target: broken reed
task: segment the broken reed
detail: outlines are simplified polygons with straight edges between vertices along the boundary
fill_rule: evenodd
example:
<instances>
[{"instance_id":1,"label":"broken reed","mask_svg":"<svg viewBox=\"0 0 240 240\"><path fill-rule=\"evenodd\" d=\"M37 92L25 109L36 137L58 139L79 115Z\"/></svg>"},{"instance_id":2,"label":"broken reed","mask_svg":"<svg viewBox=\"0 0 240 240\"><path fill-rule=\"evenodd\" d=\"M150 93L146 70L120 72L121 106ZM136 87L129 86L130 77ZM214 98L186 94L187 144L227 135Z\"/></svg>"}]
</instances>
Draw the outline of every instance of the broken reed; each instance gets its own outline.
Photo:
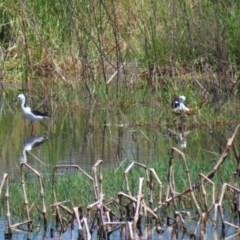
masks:
<instances>
[{"instance_id":1,"label":"broken reed","mask_svg":"<svg viewBox=\"0 0 240 240\"><path fill-rule=\"evenodd\" d=\"M76 171L71 171L66 167L62 172L56 175L56 181L55 186L57 193L57 198L61 201L66 201L66 204L78 205L79 203L83 206L87 206L92 200L92 196L94 195L92 187L92 183ZM103 191L106 197L107 198L116 197L119 191L123 191L126 187L123 171L127 168L127 163L122 163L121 166L116 169L103 168ZM22 188L21 190L20 182L15 179L9 186L10 195L14 194L14 198L11 198L10 203L14 215L18 216L23 214L22 206L18 204L23 201ZM40 204L39 194L38 181L34 175L25 171L25 182L29 201L37 205ZM185 170L181 159L176 159L173 163L175 182L176 187L179 191L183 191L188 185L185 175ZM227 166L219 170L215 182L216 186L216 190L218 193L221 189L223 182L230 182L231 178L231 173L234 169L234 159L230 158L229 157ZM166 190L168 165L169 163L167 159L163 161L155 163L149 163L148 165L152 167L161 178L163 185L163 194ZM209 169L215 165L215 161L211 166L207 165L204 168L205 159L200 163L194 163L195 159L188 159L187 162L191 166L190 170L192 181L197 182L199 172L203 169ZM135 167L129 174L129 185L133 193L137 193L136 179L146 176L146 169ZM42 179L44 188L46 201L47 205L51 205L52 199L51 189L52 173L43 174ZM147 192L146 186L144 186L144 192ZM201 191L197 192L196 194L201 195ZM154 189L156 190L158 186L154 185ZM194 165L202 165L198 167L194 167ZM36 216L38 216L38 212L35 212ZM92 174L91 170L88 174ZM155 201L158 198L154 198ZM4 205L3 200L2 203Z\"/></svg>"},{"instance_id":2,"label":"broken reed","mask_svg":"<svg viewBox=\"0 0 240 240\"><path fill-rule=\"evenodd\" d=\"M184 153L174 147L172 148L167 170L166 182L162 182L163 176L153 168L149 168L144 164L136 162L129 164L124 170L123 178L119 180L122 185L115 189L117 196L110 195L110 196L105 195L105 187L113 194L113 189L108 189L107 184L110 187L114 185L115 176L111 174L106 182L104 182L104 173L102 170L103 160L98 160L93 166L91 175L86 172L77 165L58 165L53 169L52 182L52 204L47 207L46 202L46 196L51 194L45 191L46 188L43 183L41 174L26 163L21 164L21 179L22 191L24 202L25 221L14 224L12 222L12 206L9 205L13 193L10 189L11 185L8 180L8 175L4 173L0 188L2 194L5 190L5 199L9 232L17 229L22 225L28 224L30 228L32 221L32 212L36 210L42 212L44 222L46 225L49 208L52 214L56 213L58 224L66 226L63 220L68 218L77 220L79 228L79 234L83 234L82 228L86 228L88 237L91 235L89 229L89 216L96 213L96 217L101 219L98 223L100 227L108 224L110 229L112 224L121 226L128 223L124 221L130 218L132 223L128 233L134 235L139 228L138 224L143 213L147 217L155 218L155 224L163 224L161 217L157 214L160 209L169 209L169 207L179 207L184 211L189 211L189 203L185 206L184 202L191 202L192 210L196 208L201 222L205 224L211 212L213 215L213 227L217 223L218 213L220 215L223 225L230 225L237 228L233 223L226 222L222 208L224 203L224 198L231 205L238 209L238 202L237 197L240 192L237 183L239 172L240 157L235 145L235 138L240 127L240 123L236 128L231 138L228 139L226 146L222 154L212 169L206 173L199 172L199 179L193 182L188 162ZM220 191L216 191L215 176L221 168L226 166L229 159L229 153L232 148L236 162L235 169L230 173L231 177L229 181L223 181ZM182 191L177 187L176 180L179 176L177 171L180 167L174 167L174 162L180 160L185 173L186 186ZM38 189L38 194L36 194L37 201L31 200L31 190L29 191L25 180L26 176L24 172L27 170L27 174L32 174L36 176L33 188ZM75 177L66 185L60 179L67 179L61 175L65 169L71 176L73 169L83 176L81 181L77 182ZM91 196L87 205L83 207L82 202L71 202L75 194L80 197L85 193ZM74 194L66 197L64 193L59 193L59 187L66 191L73 190ZM138 178L134 174L130 177L135 168L142 172ZM109 216L105 217L106 211L114 215L113 219ZM205 232L206 224L199 227ZM16 200L16 192L14 192L14 197ZM138 185L135 178L139 179ZM83 185L88 181L88 186ZM198 195L201 194L201 202ZM183 218L181 224L185 224ZM104 229L102 233L109 230ZM230 189L231 195L227 190ZM200 194L196 192L200 190Z\"/></svg>"},{"instance_id":3,"label":"broken reed","mask_svg":"<svg viewBox=\"0 0 240 240\"><path fill-rule=\"evenodd\" d=\"M62 172L56 174L56 181L55 186L57 193L57 198L69 202L65 204L76 205L80 203L83 206L87 206L88 203L92 201L92 197L94 194L92 188L92 183L84 176L74 169L69 169L67 166L65 170L63 167ZM129 160L124 160L118 167L113 169L105 168L104 161L103 162L103 192L107 198L116 197L118 192L126 190L126 186L123 173L129 164ZM146 169L150 167L154 169L161 180L163 185L163 195L166 191L167 181L168 176L169 160L166 155L165 158L160 158L156 161L149 162L145 165L144 163L141 163L147 167L137 167L132 169L129 174L129 185L133 193L137 192L136 178L146 177ZM207 156L201 155L195 155L196 158L193 157L189 158L190 153L186 155L186 160L189 167L192 181L195 182L198 180L200 172L208 172L216 165L217 157L213 159L209 160L209 153ZM217 171L215 179L216 192L222 191L221 190L223 182L231 182L232 177L232 173L235 169L235 159L231 151L228 155L228 162L221 168ZM178 157L171 163L174 170L174 180L176 189L180 192L187 188L188 184L185 172L186 170L181 158ZM25 173L25 182L28 195L29 201L37 205L40 204L39 194L38 181L35 175L31 173L26 168ZM11 183L9 187L10 195L14 194L14 198L11 198L10 204L14 215L22 215L22 206L18 203L23 201L22 190L20 186L20 178L18 182L15 178ZM52 201L51 185L53 170L50 168L46 174L42 175L42 180L44 188L46 202L49 207ZM196 193L199 197L202 193L197 188ZM147 192L146 186L143 186L144 192ZM155 191L157 189L157 185L153 185ZM92 171L88 171L88 174L92 175ZM4 205L3 198L1 203ZM39 215L37 211L35 215ZM155 201L158 198L154 198Z\"/></svg>"}]
</instances>

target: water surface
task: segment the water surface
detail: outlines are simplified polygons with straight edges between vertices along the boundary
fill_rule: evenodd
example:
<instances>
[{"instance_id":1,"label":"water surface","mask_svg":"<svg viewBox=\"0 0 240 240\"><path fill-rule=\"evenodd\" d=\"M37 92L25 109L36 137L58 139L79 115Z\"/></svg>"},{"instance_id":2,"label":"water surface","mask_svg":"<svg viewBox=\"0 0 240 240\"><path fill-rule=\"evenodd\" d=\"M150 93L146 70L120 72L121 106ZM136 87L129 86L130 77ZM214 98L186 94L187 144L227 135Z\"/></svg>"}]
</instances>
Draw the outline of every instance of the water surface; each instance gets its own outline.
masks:
<instances>
[{"instance_id":1,"label":"water surface","mask_svg":"<svg viewBox=\"0 0 240 240\"><path fill-rule=\"evenodd\" d=\"M77 108L54 113L50 119L44 120L44 126L38 122L36 131L32 132L30 123L24 119L19 106L15 106L14 111L3 111L0 119L1 129L0 141L1 145L0 168L1 178L4 173L8 173L10 180L20 181L20 166L22 162L26 162L43 175L48 173L56 164L79 164L84 170L89 170L98 159L102 159L104 162L103 166L112 168L119 165L122 161L131 163L133 161L141 162L146 164L168 162L170 149L174 146L180 149L185 153L190 166L192 161L201 161L194 167L199 168L195 172L207 172L211 170L225 147L227 138L231 136L236 125L231 122L220 125L214 123L208 123L202 124L197 120L198 116L188 116L184 120L168 111L165 119L163 114L157 122L149 124L139 124L127 120L127 112L123 117L122 112L117 109L109 109L99 108L90 119L89 108ZM16 234L13 239L26 239L26 234ZM62 239L69 239L70 231L62 236ZM4 233L4 221L1 222L1 233ZM168 239L167 230L163 236L163 239Z\"/></svg>"}]
</instances>

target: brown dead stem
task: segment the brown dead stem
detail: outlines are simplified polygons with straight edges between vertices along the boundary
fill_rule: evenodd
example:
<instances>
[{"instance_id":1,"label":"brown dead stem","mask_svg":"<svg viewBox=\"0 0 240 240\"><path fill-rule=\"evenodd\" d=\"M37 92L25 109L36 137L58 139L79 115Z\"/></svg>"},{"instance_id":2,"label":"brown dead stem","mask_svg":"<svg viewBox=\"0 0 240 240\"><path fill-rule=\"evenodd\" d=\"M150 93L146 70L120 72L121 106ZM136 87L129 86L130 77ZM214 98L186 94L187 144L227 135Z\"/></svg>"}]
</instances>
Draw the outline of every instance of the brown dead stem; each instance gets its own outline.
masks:
<instances>
[{"instance_id":1,"label":"brown dead stem","mask_svg":"<svg viewBox=\"0 0 240 240\"><path fill-rule=\"evenodd\" d=\"M128 173L129 175L130 170L132 170L134 166L137 166L143 168L146 172L147 177L147 181L149 182L148 171L147 166L143 164L136 162L132 162L127 168L124 172L125 179L127 191L128 195L132 195L131 191L130 190L128 178Z\"/></svg>"},{"instance_id":2,"label":"brown dead stem","mask_svg":"<svg viewBox=\"0 0 240 240\"><path fill-rule=\"evenodd\" d=\"M42 210L44 225L45 230L47 227L46 212L48 211L46 210L45 197L44 191L41 174L36 170L30 166L30 165L26 163L22 163L21 166L22 185L24 196L24 204L26 207L26 209L28 220L30 220L30 213L31 209L29 209L29 204L28 200L27 195L25 184L24 175L24 167L25 167L32 172L37 176L39 182L40 194L42 205Z\"/></svg>"},{"instance_id":3,"label":"brown dead stem","mask_svg":"<svg viewBox=\"0 0 240 240\"><path fill-rule=\"evenodd\" d=\"M8 226L9 230L11 227L10 228L11 224L11 215L10 211L9 198L9 183L8 174L5 173L3 176L3 178L1 182L0 189L0 197L1 197L3 186L6 185L5 200L6 198L6 206L7 210L6 214Z\"/></svg>"},{"instance_id":4,"label":"brown dead stem","mask_svg":"<svg viewBox=\"0 0 240 240\"><path fill-rule=\"evenodd\" d=\"M193 199L199 214L201 215L202 211L197 201L195 194L193 190L190 173L188 168L185 156L185 154L179 150L177 148L173 147L171 153L170 161L169 162L168 181L168 189L170 189L166 192L169 192L171 196L170 200L171 199L173 199L173 203L174 205L174 200L179 194L175 192L174 186L175 184L173 181L173 164L172 166L173 158L173 154L175 153L181 156L186 172L188 183L188 187L190 194L191 192L192 199ZM168 198L168 195L167 196ZM168 202L168 199L167 200Z\"/></svg>"},{"instance_id":5,"label":"brown dead stem","mask_svg":"<svg viewBox=\"0 0 240 240\"><path fill-rule=\"evenodd\" d=\"M103 195L102 182L103 181L102 166L103 160L98 160L93 166L92 168L94 173L94 182L95 196L95 200L99 199L99 197ZM98 168L98 172L97 174L97 170Z\"/></svg>"},{"instance_id":6,"label":"brown dead stem","mask_svg":"<svg viewBox=\"0 0 240 240\"><path fill-rule=\"evenodd\" d=\"M226 146L218 161L214 167L210 172L205 175L205 178L202 179L192 186L190 184L189 188L180 193L176 194L175 193L172 186L175 184L170 181L172 181L170 177L172 177L172 161L170 158L169 176L168 180L169 182L169 187L171 191L171 197L168 198L163 204L169 203L170 202L175 201L176 198L179 197L183 196L194 190L198 188L208 179L212 179L215 175L217 171L227 158L228 154L230 150L233 145L234 140L239 130L240 126L240 123L235 129L235 130L231 138L228 139ZM171 152L175 151L176 148L175 148L171 150L173 151ZM178 149L177 152L180 152ZM187 174L189 177L188 171Z\"/></svg>"}]
</instances>

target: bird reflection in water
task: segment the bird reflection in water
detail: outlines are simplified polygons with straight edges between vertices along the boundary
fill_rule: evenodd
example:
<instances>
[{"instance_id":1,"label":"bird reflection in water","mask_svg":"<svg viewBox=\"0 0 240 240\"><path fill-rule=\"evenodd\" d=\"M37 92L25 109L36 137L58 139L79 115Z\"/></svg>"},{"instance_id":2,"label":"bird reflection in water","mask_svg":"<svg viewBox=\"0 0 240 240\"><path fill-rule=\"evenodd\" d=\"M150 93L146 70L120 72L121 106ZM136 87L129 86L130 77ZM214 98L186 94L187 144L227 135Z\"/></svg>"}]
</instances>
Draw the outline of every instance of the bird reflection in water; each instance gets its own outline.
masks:
<instances>
[{"instance_id":1,"label":"bird reflection in water","mask_svg":"<svg viewBox=\"0 0 240 240\"><path fill-rule=\"evenodd\" d=\"M24 145L22 151L22 156L20 158L20 164L28 162L27 161L27 154L28 152L29 154L33 147L35 147L39 146L48 140L49 139L45 136L39 135L35 136L30 136L24 143ZM41 161L41 160L31 153L32 155L32 156L43 164L45 164L45 163Z\"/></svg>"},{"instance_id":2,"label":"bird reflection in water","mask_svg":"<svg viewBox=\"0 0 240 240\"><path fill-rule=\"evenodd\" d=\"M175 136L175 138L180 148L183 149L187 148L187 136L190 132L190 131L174 132L173 130L169 129L168 131L171 133L169 134Z\"/></svg>"}]
</instances>

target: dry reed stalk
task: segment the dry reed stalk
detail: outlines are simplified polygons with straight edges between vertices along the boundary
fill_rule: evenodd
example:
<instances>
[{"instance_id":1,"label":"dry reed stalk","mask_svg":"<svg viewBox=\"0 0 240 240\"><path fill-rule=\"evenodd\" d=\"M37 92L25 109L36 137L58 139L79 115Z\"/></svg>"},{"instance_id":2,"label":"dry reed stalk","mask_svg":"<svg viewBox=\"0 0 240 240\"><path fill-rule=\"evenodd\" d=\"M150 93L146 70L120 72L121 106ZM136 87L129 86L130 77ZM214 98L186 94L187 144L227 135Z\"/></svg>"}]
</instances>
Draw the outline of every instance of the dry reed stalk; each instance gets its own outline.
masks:
<instances>
[{"instance_id":1,"label":"dry reed stalk","mask_svg":"<svg viewBox=\"0 0 240 240\"><path fill-rule=\"evenodd\" d=\"M58 208L64 210L64 212L65 212L70 216L74 215L73 214L73 211L71 210L67 207L61 203L56 204L60 207Z\"/></svg>"},{"instance_id":2,"label":"dry reed stalk","mask_svg":"<svg viewBox=\"0 0 240 240\"><path fill-rule=\"evenodd\" d=\"M206 175L209 179L213 178L218 169L224 162L225 161L232 146L235 138L239 130L240 126L240 124L238 124L234 131L234 132L231 138L228 139L226 146L221 156L220 157L220 158L214 168Z\"/></svg>"},{"instance_id":3,"label":"dry reed stalk","mask_svg":"<svg viewBox=\"0 0 240 240\"><path fill-rule=\"evenodd\" d=\"M133 222L129 221L127 221L128 236L127 239L132 240L134 239Z\"/></svg>"},{"instance_id":4,"label":"dry reed stalk","mask_svg":"<svg viewBox=\"0 0 240 240\"><path fill-rule=\"evenodd\" d=\"M183 196L196 189L200 187L206 180L206 179L210 179L214 177L215 175L215 174L219 168L224 162L226 159L231 148L233 144L233 142L239 130L240 124L235 128L235 129L233 134L231 138L228 139L226 146L217 163L215 166L209 173L204 176L207 178L202 179L192 186L192 188L189 188L180 193L176 194L177 195L171 194L173 195L167 198L166 199L164 203L163 201L163 204L167 204L170 202L175 201L175 198ZM170 158L170 164L168 165L172 166L171 160Z\"/></svg>"},{"instance_id":5,"label":"dry reed stalk","mask_svg":"<svg viewBox=\"0 0 240 240\"><path fill-rule=\"evenodd\" d=\"M125 179L126 185L126 187L128 195L131 195L132 197L132 194L130 190L128 178L128 175L131 169L135 166L141 167L141 168L145 169L147 177L147 180L149 180L147 168L147 166L143 164L136 162L132 162L127 168L124 172Z\"/></svg>"},{"instance_id":6,"label":"dry reed stalk","mask_svg":"<svg viewBox=\"0 0 240 240\"><path fill-rule=\"evenodd\" d=\"M240 176L240 156L239 152L236 147L234 143L233 144L233 150L235 158L237 162L236 173L236 175Z\"/></svg>"},{"instance_id":7,"label":"dry reed stalk","mask_svg":"<svg viewBox=\"0 0 240 240\"><path fill-rule=\"evenodd\" d=\"M87 240L91 240L91 236L88 225L87 220L87 218L85 217L83 217L83 223L84 223L87 236Z\"/></svg>"},{"instance_id":8,"label":"dry reed stalk","mask_svg":"<svg viewBox=\"0 0 240 240\"><path fill-rule=\"evenodd\" d=\"M100 201L101 200L97 200L97 201L93 203L88 205L87 207L87 211L91 211L91 210L99 205Z\"/></svg>"},{"instance_id":9,"label":"dry reed stalk","mask_svg":"<svg viewBox=\"0 0 240 240\"><path fill-rule=\"evenodd\" d=\"M108 80L106 83L107 84L109 84L113 79L119 72L124 66L126 63L127 62L123 62L114 73Z\"/></svg>"},{"instance_id":10,"label":"dry reed stalk","mask_svg":"<svg viewBox=\"0 0 240 240\"><path fill-rule=\"evenodd\" d=\"M138 192L137 197L137 201L135 210L135 214L133 220L133 228L134 232L136 231L137 223L138 219L139 221L140 210L142 206L141 205L142 200L143 196L142 188L143 186L143 182L144 178L139 178Z\"/></svg>"},{"instance_id":11,"label":"dry reed stalk","mask_svg":"<svg viewBox=\"0 0 240 240\"><path fill-rule=\"evenodd\" d=\"M108 228L105 224L105 212L103 202L103 195L101 195L100 197L99 195L99 200L93 203L88 205L87 208L87 214L85 215L89 216L90 215L90 211L93 212L95 217L93 218L92 225L90 232L93 232L94 230L94 223L96 218L98 223L98 228L104 233L108 232Z\"/></svg>"},{"instance_id":12,"label":"dry reed stalk","mask_svg":"<svg viewBox=\"0 0 240 240\"><path fill-rule=\"evenodd\" d=\"M30 212L28 204L29 204L27 197L24 178L24 173L23 168L25 167L35 174L37 177L39 182L40 192L41 199L42 205L42 211L44 223L44 227L46 228L47 221L46 218L46 210L45 197L44 190L42 182L42 178L40 173L29 165L30 164L24 163L22 163L21 166L21 175L22 181L21 179L22 185L24 196L24 203L26 207L27 212L28 220L30 220Z\"/></svg>"},{"instance_id":13,"label":"dry reed stalk","mask_svg":"<svg viewBox=\"0 0 240 240\"><path fill-rule=\"evenodd\" d=\"M172 232L172 236L177 236L179 231L180 231L180 224L181 224L184 230L182 231L185 232L186 226L185 227L185 222L182 216L182 213L179 211L175 211L174 216L174 220Z\"/></svg>"},{"instance_id":14,"label":"dry reed stalk","mask_svg":"<svg viewBox=\"0 0 240 240\"><path fill-rule=\"evenodd\" d=\"M198 213L200 217L198 223L198 224L200 227L200 232L204 235L205 232L206 234L206 227L207 227L206 223L208 219L208 214L204 211L202 209L198 203L197 199L195 195L193 186L191 182L190 172L189 171L186 160L185 156L186 155L176 148L172 148L172 154L175 152L179 154L182 158L184 163L184 166L186 170L186 173L188 181L188 190L184 192L188 195L189 191L193 200L197 209ZM200 180L201 184L200 186L203 186L204 181L210 181L207 176L205 176ZM212 199L215 201L214 191L213 194ZM211 205L210 210L214 205ZM176 196L180 195L182 194L176 194ZM215 187L212 188L215 189Z\"/></svg>"},{"instance_id":15,"label":"dry reed stalk","mask_svg":"<svg viewBox=\"0 0 240 240\"><path fill-rule=\"evenodd\" d=\"M78 212L79 208L80 207L74 207L73 210L72 210L65 206L61 203L56 203L54 204L56 217L60 223L61 227L61 231L60 232L62 233L66 231L64 228L64 225L67 221L62 216L60 212L60 208L61 209L70 216L71 216L71 227L72 231L75 229L74 228L74 220L76 220L78 224L78 231L80 236L83 236L84 233L83 230L80 220ZM73 232L72 233L72 237L74 234L74 232Z\"/></svg>"},{"instance_id":16,"label":"dry reed stalk","mask_svg":"<svg viewBox=\"0 0 240 240\"><path fill-rule=\"evenodd\" d=\"M118 203L117 199L111 198L107 200L105 200L104 208L108 211L111 212L111 217L114 217L115 215L112 210L112 208L107 207L110 205L114 205L115 207L119 207L119 201Z\"/></svg>"},{"instance_id":17,"label":"dry reed stalk","mask_svg":"<svg viewBox=\"0 0 240 240\"><path fill-rule=\"evenodd\" d=\"M132 204L133 202L135 206L137 202L137 199L134 197L126 194L122 192L119 192L118 195L119 200L120 204L120 206L124 205L120 203L122 203L122 198L124 197L128 199L128 201L129 199ZM146 206L145 205L147 215L151 215L149 216L155 219L158 219L158 217L156 213L150 208Z\"/></svg>"},{"instance_id":18,"label":"dry reed stalk","mask_svg":"<svg viewBox=\"0 0 240 240\"><path fill-rule=\"evenodd\" d=\"M175 196L176 194L174 189L175 189L174 175L173 172L173 151L171 151L171 153L169 161L168 175L167 178L168 182L166 194L166 200L164 201L168 202L170 198L171 199L173 200L173 205L175 205Z\"/></svg>"},{"instance_id":19,"label":"dry reed stalk","mask_svg":"<svg viewBox=\"0 0 240 240\"><path fill-rule=\"evenodd\" d=\"M149 189L150 193L149 194L149 204L151 209L153 202L153 193L152 188L153 180L154 178L157 182L159 191L158 194L158 206L159 208L162 204L162 185L163 185L161 181L157 175L154 169L152 168L150 168L149 171L149 180L150 178Z\"/></svg>"},{"instance_id":20,"label":"dry reed stalk","mask_svg":"<svg viewBox=\"0 0 240 240\"><path fill-rule=\"evenodd\" d=\"M116 231L120 230L119 231L124 227L126 226L126 222L105 222L105 225L109 225L107 226L111 228L110 229L108 232L108 237L110 237L110 235Z\"/></svg>"},{"instance_id":21,"label":"dry reed stalk","mask_svg":"<svg viewBox=\"0 0 240 240\"><path fill-rule=\"evenodd\" d=\"M25 225L30 226L28 225L32 224L32 220L27 220L20 223L17 223L10 226L11 230L13 230L17 232L29 232L29 230L25 231L23 229L19 229L19 227Z\"/></svg>"},{"instance_id":22,"label":"dry reed stalk","mask_svg":"<svg viewBox=\"0 0 240 240\"><path fill-rule=\"evenodd\" d=\"M200 180L201 182L201 179L205 179L212 187L212 192L211 190L212 195L212 199L210 208L206 211L209 212L211 210L215 203L215 183L205 176L205 175L201 173L199 174ZM207 193L203 183L201 186L202 186L202 192L204 199L206 208L208 206L207 199Z\"/></svg>"},{"instance_id":23,"label":"dry reed stalk","mask_svg":"<svg viewBox=\"0 0 240 240\"><path fill-rule=\"evenodd\" d=\"M110 221L108 222L104 222L105 225L115 225L119 224L120 225L124 225L127 223L123 221Z\"/></svg>"},{"instance_id":24,"label":"dry reed stalk","mask_svg":"<svg viewBox=\"0 0 240 240\"><path fill-rule=\"evenodd\" d=\"M57 196L55 186L56 178L56 174L57 170L62 169L66 169L71 168L76 169L85 176L86 176L88 180L90 180L93 185L94 183L94 179L87 173L78 165L56 165L54 169L53 168L52 186L52 190L53 198L54 202L53 205L55 209L56 218L56 222L60 223L61 228L60 233L62 233L66 231L66 230L64 227L64 225L67 221L62 216L60 210L61 209L65 212L70 216L73 216L74 214L74 210L75 209L71 210L57 201ZM96 198L96 194L93 195L95 195L94 198ZM94 192L95 194L95 191Z\"/></svg>"},{"instance_id":25,"label":"dry reed stalk","mask_svg":"<svg viewBox=\"0 0 240 240\"><path fill-rule=\"evenodd\" d=\"M55 204L54 211L55 209L56 223L56 228L57 228L59 224L59 222L61 227L59 232L60 232L61 235L64 231L65 233L64 226L64 221L62 215L61 217L60 207L59 209L59 204Z\"/></svg>"},{"instance_id":26,"label":"dry reed stalk","mask_svg":"<svg viewBox=\"0 0 240 240\"><path fill-rule=\"evenodd\" d=\"M101 227L104 232L107 230L104 225L104 217L103 202L103 196L104 195L100 194L99 199L99 204L97 206L97 212L99 216L100 214L99 219L99 223L101 223L97 225L100 227L101 230Z\"/></svg>"},{"instance_id":27,"label":"dry reed stalk","mask_svg":"<svg viewBox=\"0 0 240 240\"><path fill-rule=\"evenodd\" d=\"M218 209L219 209L222 222L224 222L224 216L222 207L219 206L219 204L215 204L214 207L214 212L213 225L216 226L217 220L217 215Z\"/></svg>"},{"instance_id":28,"label":"dry reed stalk","mask_svg":"<svg viewBox=\"0 0 240 240\"><path fill-rule=\"evenodd\" d=\"M8 174L4 173L1 183L0 188L0 197L1 199L2 189L5 184L6 186L6 190L5 194L6 204L7 210L6 214L8 229L10 229L11 223L11 215L10 211L9 196L10 198L9 193L9 181Z\"/></svg>"},{"instance_id":29,"label":"dry reed stalk","mask_svg":"<svg viewBox=\"0 0 240 240\"><path fill-rule=\"evenodd\" d=\"M74 215L73 213L72 223L75 219L77 221L78 227L78 232L81 239L84 239L84 233L81 222L80 221L79 211L79 207L73 207L73 211Z\"/></svg>"},{"instance_id":30,"label":"dry reed stalk","mask_svg":"<svg viewBox=\"0 0 240 240\"><path fill-rule=\"evenodd\" d=\"M105 204L104 202L103 204L103 196L104 195L100 196L99 200L93 203L88 205L87 210L87 214L85 215L90 215L90 211L95 213L95 217L98 221L98 227L103 234L108 236L113 232L120 228L121 226L126 224L125 222L117 221L112 221L110 214L111 210L111 209L106 206L106 205L111 203L113 201L111 200ZM92 222L92 230L90 231L93 231L93 227L94 219Z\"/></svg>"},{"instance_id":31,"label":"dry reed stalk","mask_svg":"<svg viewBox=\"0 0 240 240\"><path fill-rule=\"evenodd\" d=\"M219 202L217 204L216 202L215 213L215 217L214 219L216 223L217 219L217 209L220 209L218 208L222 209L222 204L225 193L227 189L228 188L234 192L236 192L239 196L240 190L240 189L237 188L227 183L224 183L222 187L221 193L219 198ZM221 220L224 222L224 219Z\"/></svg>"},{"instance_id":32,"label":"dry reed stalk","mask_svg":"<svg viewBox=\"0 0 240 240\"><path fill-rule=\"evenodd\" d=\"M173 172L172 167L172 165L173 155L175 151L178 155L180 155L183 161L186 172L188 183L188 187L189 191L191 194L192 199L193 199L199 214L200 216L202 213L202 209L201 209L199 204L198 203L195 195L194 192L192 185L190 174L190 172L188 168L185 156L185 154L178 149L174 147L173 146L171 153L171 157L169 163L169 176L168 181L170 192L173 200L177 196L179 196L179 194L176 194L174 190L173 192L173 189L171 181Z\"/></svg>"},{"instance_id":33,"label":"dry reed stalk","mask_svg":"<svg viewBox=\"0 0 240 240\"><path fill-rule=\"evenodd\" d=\"M27 197L26 189L25 185L23 168L24 166L36 175L38 178L39 183L40 187L40 194L42 201L42 211L44 223L44 228L46 228L47 221L46 220L46 206L45 204L44 191L41 176L41 174L29 165L26 163L22 163L21 166L21 180L24 198L24 204L26 208L26 209L28 220L12 225L11 222L10 212L9 201L9 196L8 179L8 175L4 173L4 177L2 182L1 184L0 191L1 192L3 184L3 181L5 182L6 180L7 184L6 192L7 212L8 229L10 232L10 229L17 231L24 231L19 229L17 229L21 226L27 224L28 228L27 232L28 231L30 231L30 226L32 222L30 219L30 210L28 205L29 203Z\"/></svg>"},{"instance_id":34,"label":"dry reed stalk","mask_svg":"<svg viewBox=\"0 0 240 240\"><path fill-rule=\"evenodd\" d=\"M109 210L105 210L105 218L103 224L105 229L106 227L108 233L109 232L111 231L110 225L105 223L107 222L111 222L111 219Z\"/></svg>"},{"instance_id":35,"label":"dry reed stalk","mask_svg":"<svg viewBox=\"0 0 240 240\"><path fill-rule=\"evenodd\" d=\"M122 226L126 224L126 222L124 221L112 220L112 212L111 208L107 207L109 206L107 205L114 204L118 206L120 206L119 205L115 199L111 199L109 200L102 205L104 211L103 214L104 217L102 218L103 220L103 229L106 230L106 231L109 237L114 231L115 231L122 227ZM97 207L100 205L100 201L98 201L90 205L88 205L88 212L93 208L95 212ZM118 219L118 218L119 217L115 218Z\"/></svg>"},{"instance_id":36,"label":"dry reed stalk","mask_svg":"<svg viewBox=\"0 0 240 240\"><path fill-rule=\"evenodd\" d=\"M92 168L94 173L94 181L93 185L94 183L95 200L99 199L103 194L102 181L103 181L102 166L103 160L98 160L93 166ZM97 169L99 169L98 174L97 173ZM99 188L98 183L98 181L100 186Z\"/></svg>"},{"instance_id":37,"label":"dry reed stalk","mask_svg":"<svg viewBox=\"0 0 240 240\"><path fill-rule=\"evenodd\" d=\"M224 238L224 240L226 240L239 239L240 231L240 227L239 226L226 221L224 221L224 224L226 224L234 228L236 228L236 233L233 234L228 237ZM234 238L237 237L239 238Z\"/></svg>"},{"instance_id":38,"label":"dry reed stalk","mask_svg":"<svg viewBox=\"0 0 240 240\"><path fill-rule=\"evenodd\" d=\"M136 198L123 192L119 192L118 195L118 197L122 197L120 198L125 197L128 199L132 202L137 202ZM121 200L120 202L122 202Z\"/></svg>"},{"instance_id":39,"label":"dry reed stalk","mask_svg":"<svg viewBox=\"0 0 240 240\"><path fill-rule=\"evenodd\" d=\"M29 219L30 219L30 215L29 204L26 191L24 174L23 167L25 165L20 165L22 166L21 169L21 181L23 193L24 201L24 205L26 209L27 217Z\"/></svg>"},{"instance_id":40,"label":"dry reed stalk","mask_svg":"<svg viewBox=\"0 0 240 240\"><path fill-rule=\"evenodd\" d=\"M0 199L1 197L3 185L4 187L5 183L8 189L8 174L6 173L4 173L1 183L0 188Z\"/></svg>"}]
</instances>

